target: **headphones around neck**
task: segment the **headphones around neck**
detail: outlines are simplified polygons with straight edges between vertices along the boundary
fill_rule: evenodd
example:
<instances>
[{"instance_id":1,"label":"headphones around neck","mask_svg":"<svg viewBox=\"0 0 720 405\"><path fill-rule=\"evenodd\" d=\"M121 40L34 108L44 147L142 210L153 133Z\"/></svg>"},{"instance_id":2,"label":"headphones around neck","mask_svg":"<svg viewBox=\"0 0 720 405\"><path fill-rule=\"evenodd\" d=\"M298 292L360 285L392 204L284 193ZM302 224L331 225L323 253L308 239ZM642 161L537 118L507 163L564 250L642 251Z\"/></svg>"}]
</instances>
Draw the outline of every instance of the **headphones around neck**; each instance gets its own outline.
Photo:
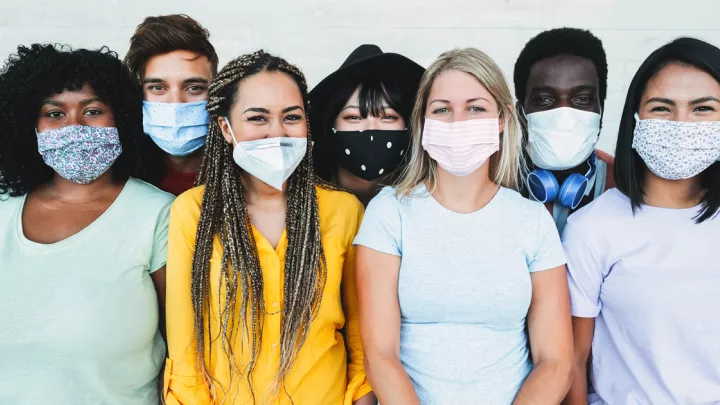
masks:
<instances>
[{"instance_id":1,"label":"headphones around neck","mask_svg":"<svg viewBox=\"0 0 720 405\"><path fill-rule=\"evenodd\" d=\"M596 173L596 153L593 152L587 162L590 167L589 171L584 175L577 173L573 173L559 186L557 179L551 171L543 169L536 169L529 173L527 179L527 184L530 195L534 200L543 203L547 203L557 201L563 206L574 210L579 205Z\"/></svg>"}]
</instances>

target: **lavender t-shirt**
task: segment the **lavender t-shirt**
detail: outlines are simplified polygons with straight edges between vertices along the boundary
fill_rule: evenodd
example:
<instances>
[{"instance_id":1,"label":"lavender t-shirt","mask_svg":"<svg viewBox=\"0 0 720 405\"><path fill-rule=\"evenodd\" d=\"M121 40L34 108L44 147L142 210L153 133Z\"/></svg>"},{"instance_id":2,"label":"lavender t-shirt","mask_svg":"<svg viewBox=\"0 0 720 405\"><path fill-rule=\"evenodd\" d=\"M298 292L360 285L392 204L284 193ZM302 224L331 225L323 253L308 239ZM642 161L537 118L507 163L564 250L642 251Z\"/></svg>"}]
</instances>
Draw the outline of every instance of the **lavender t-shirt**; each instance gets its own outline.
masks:
<instances>
[{"instance_id":1,"label":"lavender t-shirt","mask_svg":"<svg viewBox=\"0 0 720 405\"><path fill-rule=\"evenodd\" d=\"M720 404L720 238L720 217L697 224L693 220L700 207L685 209L666 209L644 206L633 216L629 199L616 189L612 189L587 206L570 216L562 237L568 264L568 274L573 317L596 318L592 350L592 383L596 392L590 399L590 404L652 404L701 405Z\"/></svg>"}]
</instances>

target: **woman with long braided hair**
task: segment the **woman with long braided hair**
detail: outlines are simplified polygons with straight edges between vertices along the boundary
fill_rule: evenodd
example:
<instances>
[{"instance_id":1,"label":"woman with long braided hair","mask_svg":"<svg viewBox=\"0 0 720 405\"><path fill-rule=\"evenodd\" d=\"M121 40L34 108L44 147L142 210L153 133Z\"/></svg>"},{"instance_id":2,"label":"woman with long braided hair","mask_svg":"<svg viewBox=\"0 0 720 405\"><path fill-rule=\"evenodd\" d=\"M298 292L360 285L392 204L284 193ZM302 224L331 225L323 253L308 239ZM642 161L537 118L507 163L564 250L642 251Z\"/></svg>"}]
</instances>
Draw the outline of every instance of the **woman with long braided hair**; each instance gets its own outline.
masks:
<instances>
[{"instance_id":1,"label":"woman with long braided hair","mask_svg":"<svg viewBox=\"0 0 720 405\"><path fill-rule=\"evenodd\" d=\"M364 210L356 197L318 181L313 171L308 114L307 86L301 70L279 58L260 51L237 58L222 69L209 89L208 112L212 115L198 186L179 196L171 208L168 256L167 319L169 356L165 373L165 397L167 404L294 404L331 405L371 404L375 399L364 374L362 349L360 343L354 277L354 254L352 243ZM347 347L341 329L346 330Z\"/></svg>"}]
</instances>

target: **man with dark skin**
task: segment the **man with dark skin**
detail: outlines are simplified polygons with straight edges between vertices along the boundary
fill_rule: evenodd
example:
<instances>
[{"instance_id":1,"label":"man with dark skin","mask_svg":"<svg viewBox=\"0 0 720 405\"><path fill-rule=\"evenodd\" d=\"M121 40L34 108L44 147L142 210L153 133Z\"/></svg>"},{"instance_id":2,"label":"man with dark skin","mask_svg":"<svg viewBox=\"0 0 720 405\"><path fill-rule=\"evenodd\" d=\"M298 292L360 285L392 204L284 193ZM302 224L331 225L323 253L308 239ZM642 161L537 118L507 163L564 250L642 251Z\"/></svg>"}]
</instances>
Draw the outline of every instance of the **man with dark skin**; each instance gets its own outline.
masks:
<instances>
[{"instance_id":1,"label":"man with dark skin","mask_svg":"<svg viewBox=\"0 0 720 405\"><path fill-rule=\"evenodd\" d=\"M601 118L607 93L607 60L601 41L588 31L569 28L561 28L543 32L529 41L521 53L515 65L514 75L515 89L519 109L523 111L526 118L524 127L528 138L527 152L529 156L528 164L533 171L528 177L526 193L529 197L545 203L554 216L558 230L562 231L569 213L587 204L607 189L613 187L612 166L612 156L595 148L599 135ZM596 168L593 173L589 169L593 164Z\"/></svg>"}]
</instances>

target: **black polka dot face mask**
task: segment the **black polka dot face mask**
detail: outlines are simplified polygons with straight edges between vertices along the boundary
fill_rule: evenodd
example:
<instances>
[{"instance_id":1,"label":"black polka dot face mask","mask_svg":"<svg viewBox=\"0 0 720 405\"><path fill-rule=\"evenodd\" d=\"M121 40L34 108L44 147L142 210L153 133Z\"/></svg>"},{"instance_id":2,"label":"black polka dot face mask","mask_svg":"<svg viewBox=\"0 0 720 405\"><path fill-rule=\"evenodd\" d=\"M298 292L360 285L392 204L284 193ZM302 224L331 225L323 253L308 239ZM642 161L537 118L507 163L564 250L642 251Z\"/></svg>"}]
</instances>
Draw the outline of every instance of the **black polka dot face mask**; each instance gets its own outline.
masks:
<instances>
[{"instance_id":1,"label":"black polka dot face mask","mask_svg":"<svg viewBox=\"0 0 720 405\"><path fill-rule=\"evenodd\" d=\"M372 181L389 174L396 170L407 152L409 141L408 130L377 130L355 131L337 131L333 129L333 138L334 152L340 165L356 176L368 181Z\"/></svg>"}]
</instances>

